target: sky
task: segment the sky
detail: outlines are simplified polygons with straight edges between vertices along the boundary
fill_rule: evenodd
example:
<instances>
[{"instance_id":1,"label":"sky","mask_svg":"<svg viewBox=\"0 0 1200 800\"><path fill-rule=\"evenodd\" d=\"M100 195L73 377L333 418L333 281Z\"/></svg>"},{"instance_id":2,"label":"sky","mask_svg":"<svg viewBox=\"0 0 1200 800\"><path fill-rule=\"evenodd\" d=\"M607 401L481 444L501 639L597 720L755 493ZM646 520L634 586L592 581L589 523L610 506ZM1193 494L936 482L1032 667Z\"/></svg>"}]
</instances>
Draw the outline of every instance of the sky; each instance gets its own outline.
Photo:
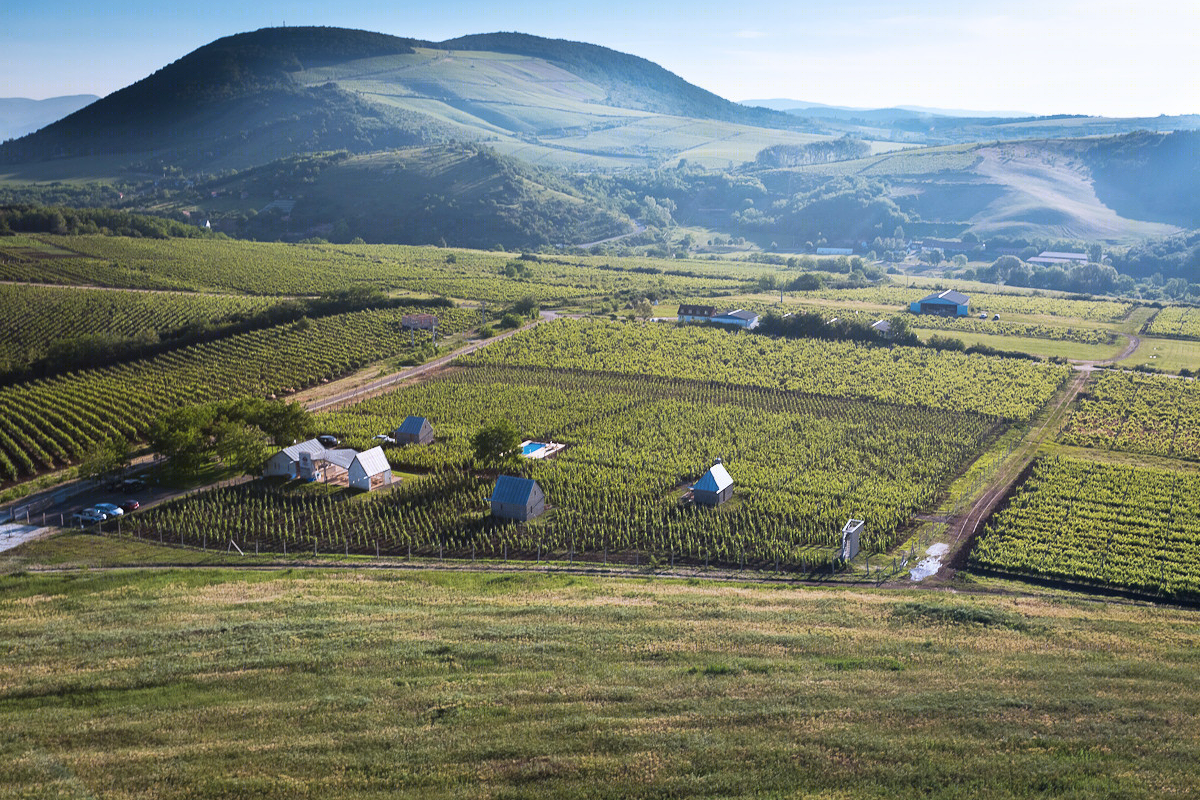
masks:
<instances>
[{"instance_id":1,"label":"sky","mask_svg":"<svg viewBox=\"0 0 1200 800\"><path fill-rule=\"evenodd\" d=\"M941 108L1123 116L1200 113L1200 4L1192 0L929 0L922 2L867 0L745 0L741 2L609 0L601 5L500 0L438 3L401 1L292 2L209 0L203 3L164 3L159 0L65 0L53 4L13 0L0 9L0 96L41 98L72 94L106 95L222 36L270 26L321 25L356 28L434 41L475 33L510 31L594 43L650 59L695 84L732 100L779 98L858 107L912 105Z\"/></svg>"}]
</instances>

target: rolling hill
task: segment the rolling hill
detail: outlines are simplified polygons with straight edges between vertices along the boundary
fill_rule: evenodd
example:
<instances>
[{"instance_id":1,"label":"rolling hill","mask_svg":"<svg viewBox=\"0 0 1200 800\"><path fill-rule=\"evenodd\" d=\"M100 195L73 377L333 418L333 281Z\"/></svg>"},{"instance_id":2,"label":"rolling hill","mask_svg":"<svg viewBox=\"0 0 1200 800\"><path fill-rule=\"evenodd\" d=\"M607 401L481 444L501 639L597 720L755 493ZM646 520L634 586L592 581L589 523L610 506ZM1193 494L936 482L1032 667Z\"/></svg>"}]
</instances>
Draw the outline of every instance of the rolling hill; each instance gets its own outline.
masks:
<instances>
[{"instance_id":1,"label":"rolling hill","mask_svg":"<svg viewBox=\"0 0 1200 800\"><path fill-rule=\"evenodd\" d=\"M0 98L0 141L4 141L31 133L99 99L94 95L73 95L36 100L27 98Z\"/></svg>"}]
</instances>

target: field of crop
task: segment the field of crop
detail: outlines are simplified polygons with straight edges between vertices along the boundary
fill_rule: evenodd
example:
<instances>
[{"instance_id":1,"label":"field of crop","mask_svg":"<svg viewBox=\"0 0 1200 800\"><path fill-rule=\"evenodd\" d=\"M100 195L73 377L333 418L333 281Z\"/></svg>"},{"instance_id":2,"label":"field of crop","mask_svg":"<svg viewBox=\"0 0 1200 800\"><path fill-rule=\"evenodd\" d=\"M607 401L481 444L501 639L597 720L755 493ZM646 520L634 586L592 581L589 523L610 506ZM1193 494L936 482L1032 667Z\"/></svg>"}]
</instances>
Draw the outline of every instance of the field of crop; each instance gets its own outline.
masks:
<instances>
[{"instance_id":1,"label":"field of crop","mask_svg":"<svg viewBox=\"0 0 1200 800\"><path fill-rule=\"evenodd\" d=\"M702 296L743 290L747 282L770 270L760 265L754 268L690 261L684 266L668 260L552 257L520 262L525 277L509 277L504 270L517 257L504 253L386 245L299 245L226 240L186 239L158 240L95 236L41 237L76 254L70 258L20 255L4 259L6 243L0 238L0 279L87 284L128 288L160 288L193 291L218 291L260 295L314 295L361 287L407 291L500 303L531 297L542 302L561 302L580 297L652 292Z\"/></svg>"},{"instance_id":2,"label":"field of crop","mask_svg":"<svg viewBox=\"0 0 1200 800\"><path fill-rule=\"evenodd\" d=\"M958 470L1003 426L996 418L709 383L547 369L479 366L461 369L444 379L405 389L320 418L320 426L363 448L409 413L429 417L438 438L433 446L390 449L391 462L404 469L434 470L432 475L381 495L347 501L301 495L259 484L209 493L139 517L139 535L211 546L258 543L273 550L312 548L369 552L499 558L507 556L581 558L652 556L665 560L708 561L809 570L828 563L847 518L865 519L864 549L886 550L916 511L931 504ZM472 474L469 438L486 420L509 418L525 438L565 443L568 448L552 460L526 460L518 469L541 484L554 510L531 525L501 525L488 517L486 502L494 480ZM718 510L680 506L683 485L699 478L718 456L723 458L736 484L734 500Z\"/></svg>"},{"instance_id":3,"label":"field of crop","mask_svg":"<svg viewBox=\"0 0 1200 800\"><path fill-rule=\"evenodd\" d=\"M1077 403L1059 439L1065 444L1195 460L1200 460L1200 383L1191 380L1126 372L1109 372L1103 375Z\"/></svg>"},{"instance_id":4,"label":"field of crop","mask_svg":"<svg viewBox=\"0 0 1200 800\"><path fill-rule=\"evenodd\" d=\"M1039 796L1124 798L1187 797L1200 781L1199 633L1191 610L1088 602L1077 597L961 595L943 598L813 588L535 574L478 574L429 571L175 569L8 575L0 585L0 640L16 644L0 650L0 795L11 797L298 798L429 797L596 798L821 796L858 800L910 797L1015 800ZM74 536L111 548L112 540Z\"/></svg>"},{"instance_id":5,"label":"field of crop","mask_svg":"<svg viewBox=\"0 0 1200 800\"><path fill-rule=\"evenodd\" d=\"M410 349L410 334L399 329L399 319L406 309L343 314L236 335L217 341L195 345L135 362L0 388L0 480L10 480L77 460L92 442L112 436L140 438L157 415L180 405L230 397L287 393ZM464 329L478 319L475 313L454 309L439 309L439 331L447 334Z\"/></svg>"},{"instance_id":6,"label":"field of crop","mask_svg":"<svg viewBox=\"0 0 1200 800\"><path fill-rule=\"evenodd\" d=\"M1200 340L1200 308L1190 307L1171 306L1160 310L1144 328L1143 332L1150 335L1155 336Z\"/></svg>"},{"instance_id":7,"label":"field of crop","mask_svg":"<svg viewBox=\"0 0 1200 800\"><path fill-rule=\"evenodd\" d=\"M0 285L0 317L7 321L0 331L0 374L21 367L46 356L58 341L96 335L154 342L190 327L219 327L239 321L265 310L278 301L266 298L112 291L38 286Z\"/></svg>"},{"instance_id":8,"label":"field of crop","mask_svg":"<svg viewBox=\"0 0 1200 800\"><path fill-rule=\"evenodd\" d=\"M980 161L974 144L931 148L915 148L854 160L812 165L799 168L802 172L829 176L842 175L889 176L917 176L968 171Z\"/></svg>"},{"instance_id":9,"label":"field of crop","mask_svg":"<svg viewBox=\"0 0 1200 800\"><path fill-rule=\"evenodd\" d=\"M994 515L969 556L971 565L1010 574L1056 578L1168 596L1195 598L1200 596L1200 475L1065 458L1044 458L1036 464L1031 475L1005 508Z\"/></svg>"},{"instance_id":10,"label":"field of crop","mask_svg":"<svg viewBox=\"0 0 1200 800\"><path fill-rule=\"evenodd\" d=\"M1070 369L1058 365L916 348L886 348L812 340L778 340L751 334L734 334L709 328L559 320L502 341L469 357L474 363L606 371L753 386L954 411L965 411L1019 420L1030 419L1067 377Z\"/></svg>"},{"instance_id":11,"label":"field of crop","mask_svg":"<svg viewBox=\"0 0 1200 800\"><path fill-rule=\"evenodd\" d=\"M1092 345L1115 345L1118 336L1112 331L1086 327L1056 326L1030 322L980 319L976 316L961 318L940 317L935 315L923 315L918 318L909 318L913 326L929 330L939 330L953 332L966 332L998 336L1043 339L1050 341L1069 342Z\"/></svg>"},{"instance_id":12,"label":"field of crop","mask_svg":"<svg viewBox=\"0 0 1200 800\"><path fill-rule=\"evenodd\" d=\"M971 293L970 297L972 313L1007 314L1059 317L1098 322L1115 322L1124 319L1136 305L1132 301L1080 300L1023 294ZM907 310L909 304L926 296L935 289L909 288L894 286L880 286L860 289L829 289L795 293L798 298L810 297L841 301L858 302L894 307L898 310Z\"/></svg>"}]
</instances>

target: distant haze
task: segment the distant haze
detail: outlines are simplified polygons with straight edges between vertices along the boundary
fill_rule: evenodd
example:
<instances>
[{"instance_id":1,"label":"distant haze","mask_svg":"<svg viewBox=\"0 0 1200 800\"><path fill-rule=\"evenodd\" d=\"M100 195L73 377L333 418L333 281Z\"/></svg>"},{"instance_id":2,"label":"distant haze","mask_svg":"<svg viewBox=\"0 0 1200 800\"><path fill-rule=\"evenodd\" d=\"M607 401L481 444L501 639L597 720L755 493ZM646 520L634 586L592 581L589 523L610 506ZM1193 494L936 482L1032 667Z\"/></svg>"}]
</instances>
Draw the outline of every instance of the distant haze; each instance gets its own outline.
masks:
<instances>
[{"instance_id":1,"label":"distant haze","mask_svg":"<svg viewBox=\"0 0 1200 800\"><path fill-rule=\"evenodd\" d=\"M945 116L974 118L979 117L1018 118L1036 116L1028 112L1009 110L979 110L949 109L904 105L891 105L882 108L896 109ZM820 109L824 108L855 111L878 110L868 108L839 106L780 98L772 99L750 99L738 101L744 105L765 107L775 110L785 111L799 109Z\"/></svg>"},{"instance_id":2,"label":"distant haze","mask_svg":"<svg viewBox=\"0 0 1200 800\"><path fill-rule=\"evenodd\" d=\"M1032 114L1077 114L1136 117L1200 113L1200 87L1193 37L1200 28L1200 4L1187 2L1130 3L1126 0L937 0L898 4L889 0L845 0L837 4L802 0L755 0L734 4L697 0L650 3L620 0L597 7L526 0L440 4L347 0L339 4L212 1L179 5L137 0L116 4L65 0L59 4L9 3L0 15L0 95L44 97L84 93L104 95L136 81L220 36L282 24L350 27L433 41L492 31L515 31L597 44L646 58L723 97L804 97L810 101L865 109L900 105L958 109L1019 109Z\"/></svg>"},{"instance_id":3,"label":"distant haze","mask_svg":"<svg viewBox=\"0 0 1200 800\"><path fill-rule=\"evenodd\" d=\"M99 99L96 95L74 95L37 100L26 98L0 98L0 141L19 137L42 128Z\"/></svg>"}]
</instances>

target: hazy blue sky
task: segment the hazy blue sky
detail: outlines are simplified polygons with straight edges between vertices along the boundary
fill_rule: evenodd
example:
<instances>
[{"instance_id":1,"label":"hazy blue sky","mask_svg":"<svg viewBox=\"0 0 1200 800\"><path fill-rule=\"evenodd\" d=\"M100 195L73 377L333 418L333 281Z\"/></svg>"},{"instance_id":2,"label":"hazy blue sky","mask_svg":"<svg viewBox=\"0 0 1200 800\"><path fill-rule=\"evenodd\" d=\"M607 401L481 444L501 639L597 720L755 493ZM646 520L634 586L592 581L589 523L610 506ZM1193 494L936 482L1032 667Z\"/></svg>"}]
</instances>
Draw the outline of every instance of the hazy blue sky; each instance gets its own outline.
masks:
<instances>
[{"instance_id":1,"label":"hazy blue sky","mask_svg":"<svg viewBox=\"0 0 1200 800\"><path fill-rule=\"evenodd\" d=\"M1200 33L1200 4L1192 0L932 0L925 2L862 0L745 0L741 2L613 1L583 5L549 2L371 2L360 0L285 3L218 0L177 3L144 0L43 3L11 0L0 11L0 96L44 97L77 93L109 94L220 36L279 24L353 27L436 41L467 34L506 30L595 43L651 59L690 81L730 99L782 97L851 106L919 105L971 109L1009 109L1040 113L1080 113L1131 116L1200 112L1200 61L1195 43Z\"/></svg>"}]
</instances>

